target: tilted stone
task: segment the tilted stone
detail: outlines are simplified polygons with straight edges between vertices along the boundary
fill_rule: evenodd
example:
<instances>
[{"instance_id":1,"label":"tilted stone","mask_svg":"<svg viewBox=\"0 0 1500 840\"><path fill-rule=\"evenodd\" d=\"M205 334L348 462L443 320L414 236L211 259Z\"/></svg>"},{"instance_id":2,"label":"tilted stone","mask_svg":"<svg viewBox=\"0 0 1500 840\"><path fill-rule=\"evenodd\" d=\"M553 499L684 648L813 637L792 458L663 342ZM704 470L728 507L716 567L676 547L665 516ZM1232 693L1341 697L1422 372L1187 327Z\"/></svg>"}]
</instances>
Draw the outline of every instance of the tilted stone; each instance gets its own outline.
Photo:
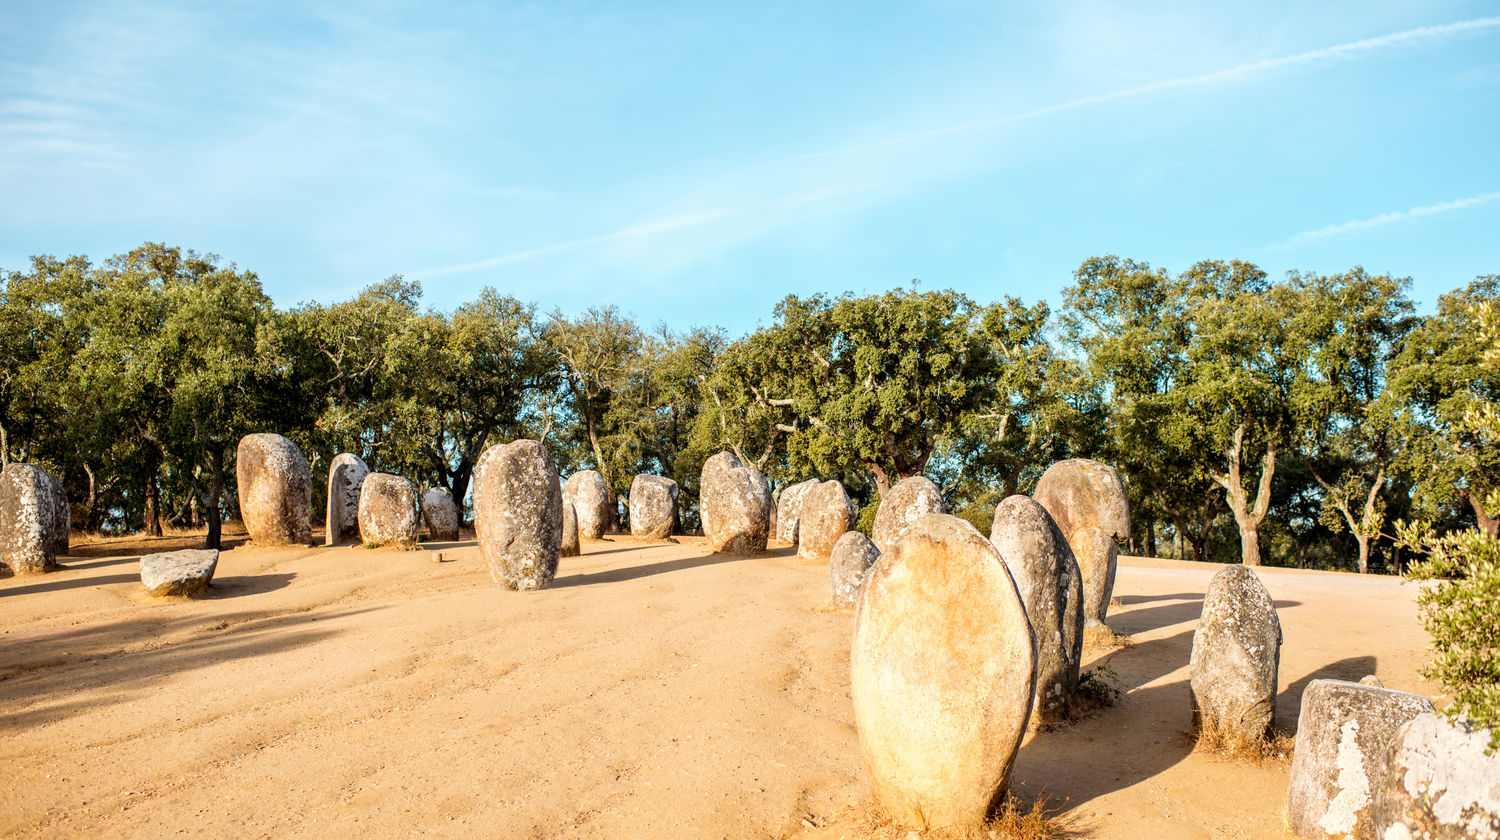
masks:
<instances>
[{"instance_id":1,"label":"tilted stone","mask_svg":"<svg viewBox=\"0 0 1500 840\"><path fill-rule=\"evenodd\" d=\"M843 534L851 530L855 524L855 510L842 484L835 480L818 483L804 494L801 501L799 521L798 556L806 559L820 561L828 560L835 544Z\"/></svg>"},{"instance_id":2,"label":"tilted stone","mask_svg":"<svg viewBox=\"0 0 1500 840\"><path fill-rule=\"evenodd\" d=\"M1215 574L1205 594L1199 626L1194 633L1190 659L1190 692L1194 722L1201 728L1223 732L1251 742L1266 739L1271 729L1277 692L1279 657L1282 634L1274 601L1258 576L1243 565L1230 565Z\"/></svg>"},{"instance_id":3,"label":"tilted stone","mask_svg":"<svg viewBox=\"0 0 1500 840\"><path fill-rule=\"evenodd\" d=\"M977 828L1003 796L1032 705L1034 671L1033 638L1021 599L994 546L966 521L937 513L916 519L871 572L857 605L851 652L851 693L860 746L878 804L897 823L917 828Z\"/></svg>"},{"instance_id":4,"label":"tilted stone","mask_svg":"<svg viewBox=\"0 0 1500 840\"><path fill-rule=\"evenodd\" d=\"M776 501L775 510L775 538L783 542L794 544L798 543L801 506L804 494L819 483L817 479L808 479L802 482L784 487Z\"/></svg>"},{"instance_id":5,"label":"tilted stone","mask_svg":"<svg viewBox=\"0 0 1500 840\"><path fill-rule=\"evenodd\" d=\"M339 545L347 539L358 538L358 507L362 482L370 471L362 459L350 453L340 453L330 463L325 523L325 544L330 546Z\"/></svg>"},{"instance_id":6,"label":"tilted stone","mask_svg":"<svg viewBox=\"0 0 1500 840\"><path fill-rule=\"evenodd\" d=\"M574 504L580 538L594 540L600 539L609 531L614 519L614 501L602 473L594 470L582 470L569 477L563 492L564 498Z\"/></svg>"},{"instance_id":7,"label":"tilted stone","mask_svg":"<svg viewBox=\"0 0 1500 840\"><path fill-rule=\"evenodd\" d=\"M708 459L703 468L700 485L700 510L704 533L711 550L718 553L741 555L754 555L765 551L768 542L771 500L769 486L764 476L756 469L742 465L736 456L728 452L721 452Z\"/></svg>"},{"instance_id":8,"label":"tilted stone","mask_svg":"<svg viewBox=\"0 0 1500 840\"><path fill-rule=\"evenodd\" d=\"M629 499L629 510L631 534L637 538L662 540L670 537L677 522L677 508L679 489L676 481L660 476L643 474L635 476L632 482Z\"/></svg>"},{"instance_id":9,"label":"tilted stone","mask_svg":"<svg viewBox=\"0 0 1500 840\"><path fill-rule=\"evenodd\" d=\"M831 599L835 606L850 609L854 607L870 569L878 561L880 554L871 541L858 531L850 530L841 535L831 551L830 562Z\"/></svg>"},{"instance_id":10,"label":"tilted stone","mask_svg":"<svg viewBox=\"0 0 1500 840\"><path fill-rule=\"evenodd\" d=\"M140 574L143 586L152 596L185 596L197 594L210 584L220 551L212 549L189 549L145 555L140 559Z\"/></svg>"},{"instance_id":11,"label":"tilted stone","mask_svg":"<svg viewBox=\"0 0 1500 840\"><path fill-rule=\"evenodd\" d=\"M1373 806L1374 836L1383 840L1497 840L1500 836L1500 752L1488 754L1490 731L1463 718L1450 722L1441 714L1425 713L1404 724L1396 733L1382 763Z\"/></svg>"},{"instance_id":12,"label":"tilted stone","mask_svg":"<svg viewBox=\"0 0 1500 840\"><path fill-rule=\"evenodd\" d=\"M361 541L368 545L394 545L410 548L417 543L419 505L415 486L406 478L384 473L370 473L362 483L358 511L358 519Z\"/></svg>"},{"instance_id":13,"label":"tilted stone","mask_svg":"<svg viewBox=\"0 0 1500 840\"><path fill-rule=\"evenodd\" d=\"M236 465L238 496L242 520L252 541L264 545L308 544L311 537L311 474L308 462L298 447L284 436L270 433L246 435L238 444Z\"/></svg>"},{"instance_id":14,"label":"tilted stone","mask_svg":"<svg viewBox=\"0 0 1500 840\"><path fill-rule=\"evenodd\" d=\"M56 515L50 476L39 468L28 464L12 463L0 470L0 562L15 575L42 574L55 566L55 547L54 524Z\"/></svg>"},{"instance_id":15,"label":"tilted stone","mask_svg":"<svg viewBox=\"0 0 1500 840\"><path fill-rule=\"evenodd\" d=\"M940 491L934 483L922 476L912 476L898 482L880 502L871 530L871 540L882 554L889 552L909 524L922 516L935 513L941 514L946 512Z\"/></svg>"},{"instance_id":16,"label":"tilted stone","mask_svg":"<svg viewBox=\"0 0 1500 840\"><path fill-rule=\"evenodd\" d=\"M575 506L564 497L562 505L562 533L559 550L559 557L574 557L581 556L581 546Z\"/></svg>"},{"instance_id":17,"label":"tilted stone","mask_svg":"<svg viewBox=\"0 0 1500 840\"><path fill-rule=\"evenodd\" d=\"M450 492L446 488L432 487L423 493L421 499L421 511L432 539L438 541L456 541L460 538L459 512Z\"/></svg>"},{"instance_id":18,"label":"tilted stone","mask_svg":"<svg viewBox=\"0 0 1500 840\"><path fill-rule=\"evenodd\" d=\"M1118 543L1129 539L1131 531L1129 504L1123 484L1114 469L1100 462L1087 459L1069 459L1051 465L1044 473L1031 496L1047 510L1069 543L1083 578L1085 626L1093 626L1103 622L1107 614L1117 567Z\"/></svg>"},{"instance_id":19,"label":"tilted stone","mask_svg":"<svg viewBox=\"0 0 1500 840\"><path fill-rule=\"evenodd\" d=\"M518 440L508 444L492 446L482 454L476 466L473 499L476 533L482 553L489 565L493 579L502 587L514 590L531 590L546 586L556 574L563 530L563 499L556 466L546 448L536 440Z\"/></svg>"}]
</instances>

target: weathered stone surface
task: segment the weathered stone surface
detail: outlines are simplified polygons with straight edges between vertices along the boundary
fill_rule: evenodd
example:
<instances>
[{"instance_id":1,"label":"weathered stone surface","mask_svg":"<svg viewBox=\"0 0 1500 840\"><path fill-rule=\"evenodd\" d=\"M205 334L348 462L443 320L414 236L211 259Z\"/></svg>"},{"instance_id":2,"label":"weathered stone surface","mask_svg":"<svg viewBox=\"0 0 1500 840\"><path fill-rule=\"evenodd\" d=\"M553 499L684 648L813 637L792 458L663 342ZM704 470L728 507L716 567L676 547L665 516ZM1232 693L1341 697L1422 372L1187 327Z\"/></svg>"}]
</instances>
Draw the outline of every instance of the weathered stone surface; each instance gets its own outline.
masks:
<instances>
[{"instance_id":1,"label":"weathered stone surface","mask_svg":"<svg viewBox=\"0 0 1500 840\"><path fill-rule=\"evenodd\" d=\"M572 557L581 556L581 547L575 506L565 498L562 504L562 535L559 550L559 557Z\"/></svg>"},{"instance_id":2,"label":"weathered stone surface","mask_svg":"<svg viewBox=\"0 0 1500 840\"><path fill-rule=\"evenodd\" d=\"M140 559L140 574L143 585L149 594L156 596L185 596L200 593L210 584L220 551L211 549L195 550L190 549L145 555Z\"/></svg>"},{"instance_id":3,"label":"weathered stone surface","mask_svg":"<svg viewBox=\"0 0 1500 840\"><path fill-rule=\"evenodd\" d=\"M1046 470L1032 495L1048 512L1068 541L1083 576L1085 626L1100 624L1106 617L1117 568L1118 542L1128 540L1131 532L1129 505L1123 484L1115 470L1101 462L1085 459L1069 459L1054 464Z\"/></svg>"},{"instance_id":4,"label":"weathered stone surface","mask_svg":"<svg viewBox=\"0 0 1500 840\"><path fill-rule=\"evenodd\" d=\"M519 440L508 444L489 447L481 456L476 466L473 499L476 532L482 553L497 584L512 590L531 590L546 586L556 574L563 530L563 498L555 463L544 446L536 440Z\"/></svg>"},{"instance_id":5,"label":"weathered stone surface","mask_svg":"<svg viewBox=\"0 0 1500 840\"><path fill-rule=\"evenodd\" d=\"M54 520L56 516L50 477L41 469L28 464L10 463L0 473L0 562L15 575L41 574L55 566Z\"/></svg>"},{"instance_id":6,"label":"weathered stone surface","mask_svg":"<svg viewBox=\"0 0 1500 840\"><path fill-rule=\"evenodd\" d=\"M861 749L878 804L897 822L914 827L977 827L1004 793L1031 707L1034 675L1033 638L1021 599L994 546L966 521L940 514L918 517L871 571L857 605L851 652L851 693Z\"/></svg>"},{"instance_id":7,"label":"weathered stone surface","mask_svg":"<svg viewBox=\"0 0 1500 840\"><path fill-rule=\"evenodd\" d=\"M889 553L901 534L916 519L929 514L942 514L946 512L939 489L933 482L922 476L912 476L898 482L880 502L871 530L871 538L877 549L884 554Z\"/></svg>"},{"instance_id":8,"label":"weathered stone surface","mask_svg":"<svg viewBox=\"0 0 1500 840\"><path fill-rule=\"evenodd\" d=\"M311 473L307 460L296 445L279 434L261 433L248 435L241 439L237 449L237 483L241 518L250 537L255 543L269 545L310 543Z\"/></svg>"},{"instance_id":9,"label":"weathered stone surface","mask_svg":"<svg viewBox=\"0 0 1500 840\"><path fill-rule=\"evenodd\" d=\"M1025 496L1015 495L1005 499L996 507L990 538L1004 560L1024 604L1036 642L1036 682L1033 712L1042 723L1062 720L1068 716L1080 676L1083 638L1081 574L1066 539L1041 504Z\"/></svg>"},{"instance_id":10,"label":"weathered stone surface","mask_svg":"<svg viewBox=\"0 0 1500 840\"><path fill-rule=\"evenodd\" d=\"M1230 565L1215 574L1205 594L1199 625L1194 634L1190 658L1190 682L1193 717L1197 726L1232 734L1246 741L1257 741L1269 736L1278 687L1279 649L1283 638L1274 602L1258 576L1243 565Z\"/></svg>"},{"instance_id":11,"label":"weathered stone surface","mask_svg":"<svg viewBox=\"0 0 1500 840\"><path fill-rule=\"evenodd\" d=\"M832 602L836 607L854 609L869 570L879 558L880 554L871 541L860 532L849 529L839 537L830 554L830 577Z\"/></svg>"},{"instance_id":12,"label":"weathered stone surface","mask_svg":"<svg viewBox=\"0 0 1500 840\"><path fill-rule=\"evenodd\" d=\"M1489 731L1464 719L1450 722L1440 714L1430 713L1419 715L1399 728L1383 759L1372 810L1375 837L1381 840L1497 840L1500 836L1500 753L1488 756Z\"/></svg>"},{"instance_id":13,"label":"weathered stone surface","mask_svg":"<svg viewBox=\"0 0 1500 840\"><path fill-rule=\"evenodd\" d=\"M1399 728L1417 716L1434 710L1431 702L1422 696L1339 680L1312 680L1302 695L1298 729L1289 785L1289 814L1291 829L1300 837L1376 840L1371 809L1375 788L1382 781L1381 766Z\"/></svg>"},{"instance_id":14,"label":"weathered stone surface","mask_svg":"<svg viewBox=\"0 0 1500 840\"><path fill-rule=\"evenodd\" d=\"M749 556L763 552L768 542L771 499L769 487L764 476L756 469L742 465L736 456L728 452L721 452L708 459L703 468L700 485L700 512L705 536L712 552Z\"/></svg>"},{"instance_id":15,"label":"weathered stone surface","mask_svg":"<svg viewBox=\"0 0 1500 840\"><path fill-rule=\"evenodd\" d=\"M370 471L362 459L350 453L341 453L335 457L330 465L325 522L325 545L334 546L358 535L358 508L362 483Z\"/></svg>"},{"instance_id":16,"label":"weathered stone surface","mask_svg":"<svg viewBox=\"0 0 1500 840\"><path fill-rule=\"evenodd\" d=\"M358 522L361 541L367 545L394 545L409 547L416 545L419 516L418 500L415 486L406 478L384 473L369 473L362 484L358 509Z\"/></svg>"},{"instance_id":17,"label":"weathered stone surface","mask_svg":"<svg viewBox=\"0 0 1500 840\"><path fill-rule=\"evenodd\" d=\"M71 515L69 501L63 484L54 476L43 471L49 482L53 511L51 530L52 534L51 544L54 555L66 555L70 547Z\"/></svg>"},{"instance_id":18,"label":"weathered stone surface","mask_svg":"<svg viewBox=\"0 0 1500 840\"><path fill-rule=\"evenodd\" d=\"M637 538L663 540L670 537L677 522L677 507L679 488L676 481L660 476L643 474L635 476L632 482L629 499L629 511L631 534Z\"/></svg>"},{"instance_id":19,"label":"weathered stone surface","mask_svg":"<svg viewBox=\"0 0 1500 840\"><path fill-rule=\"evenodd\" d=\"M783 542L797 544L799 537L800 511L804 494L819 483L817 479L808 479L799 483L783 487L775 506L775 538Z\"/></svg>"},{"instance_id":20,"label":"weathered stone surface","mask_svg":"<svg viewBox=\"0 0 1500 840\"><path fill-rule=\"evenodd\" d=\"M834 479L816 484L804 494L801 503L798 531L798 554L801 558L818 561L828 560L835 544L844 533L851 530L855 524L856 512L842 484Z\"/></svg>"},{"instance_id":21,"label":"weathered stone surface","mask_svg":"<svg viewBox=\"0 0 1500 840\"><path fill-rule=\"evenodd\" d=\"M420 502L422 515L427 525L430 537L438 541L456 541L460 538L459 512L450 492L446 488L434 487L423 493Z\"/></svg>"},{"instance_id":22,"label":"weathered stone surface","mask_svg":"<svg viewBox=\"0 0 1500 840\"><path fill-rule=\"evenodd\" d=\"M595 540L601 539L609 530L613 523L614 501L602 473L594 470L582 470L569 477L563 490L564 499L573 503L580 537L584 539Z\"/></svg>"}]
</instances>

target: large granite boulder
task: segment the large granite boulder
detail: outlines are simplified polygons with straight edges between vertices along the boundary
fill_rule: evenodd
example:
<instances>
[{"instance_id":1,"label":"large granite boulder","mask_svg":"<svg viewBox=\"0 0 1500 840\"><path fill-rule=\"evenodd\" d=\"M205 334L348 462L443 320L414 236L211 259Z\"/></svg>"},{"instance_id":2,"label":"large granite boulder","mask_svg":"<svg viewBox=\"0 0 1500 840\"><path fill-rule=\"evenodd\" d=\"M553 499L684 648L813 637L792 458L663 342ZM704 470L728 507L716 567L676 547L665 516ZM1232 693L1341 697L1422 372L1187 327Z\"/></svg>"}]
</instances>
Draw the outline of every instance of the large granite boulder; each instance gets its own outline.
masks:
<instances>
[{"instance_id":1,"label":"large granite boulder","mask_svg":"<svg viewBox=\"0 0 1500 840\"><path fill-rule=\"evenodd\" d=\"M879 558L879 553L870 540L858 531L850 530L840 536L830 553L830 578L832 603L838 608L854 609L869 571Z\"/></svg>"},{"instance_id":2,"label":"large granite boulder","mask_svg":"<svg viewBox=\"0 0 1500 840\"><path fill-rule=\"evenodd\" d=\"M792 544L798 543L801 506L804 494L819 483L817 479L808 479L802 482L784 487L781 491L775 505L775 538L780 541Z\"/></svg>"},{"instance_id":3,"label":"large granite boulder","mask_svg":"<svg viewBox=\"0 0 1500 840\"><path fill-rule=\"evenodd\" d=\"M556 467L546 448L536 440L518 440L508 444L492 446L482 454L476 466L473 499L476 536L496 584L512 590L532 590L546 586L556 574L563 532L563 497Z\"/></svg>"},{"instance_id":4,"label":"large granite boulder","mask_svg":"<svg viewBox=\"0 0 1500 840\"><path fill-rule=\"evenodd\" d=\"M1195 724L1199 729L1221 733L1237 743L1252 743L1264 740L1270 734L1278 684L1279 651L1283 636L1273 599L1257 575L1243 565L1229 565L1214 575L1205 594L1199 625L1194 634L1189 664L1192 711Z\"/></svg>"},{"instance_id":5,"label":"large granite boulder","mask_svg":"<svg viewBox=\"0 0 1500 840\"><path fill-rule=\"evenodd\" d=\"M237 488L242 521L252 541L264 545L309 544L311 536L311 473L307 460L297 446L285 437L271 433L250 434L241 439L237 449Z\"/></svg>"},{"instance_id":6,"label":"large granite boulder","mask_svg":"<svg viewBox=\"0 0 1500 840\"><path fill-rule=\"evenodd\" d=\"M362 483L370 471L362 459L350 453L341 453L333 459L329 471L326 511L325 545L334 546L358 535L358 508Z\"/></svg>"},{"instance_id":7,"label":"large granite boulder","mask_svg":"<svg viewBox=\"0 0 1500 840\"><path fill-rule=\"evenodd\" d=\"M733 453L721 452L708 459L702 470L700 486L700 510L704 533L710 548L713 552L737 555L753 555L765 551L768 539L771 499L769 486L764 476L754 468L743 465Z\"/></svg>"},{"instance_id":8,"label":"large granite boulder","mask_svg":"<svg viewBox=\"0 0 1500 840\"><path fill-rule=\"evenodd\" d=\"M433 487L423 493L420 501L421 513L427 525L430 537L436 541L457 541L460 536L458 508L447 488Z\"/></svg>"},{"instance_id":9,"label":"large granite boulder","mask_svg":"<svg viewBox=\"0 0 1500 840\"><path fill-rule=\"evenodd\" d=\"M1451 722L1439 714L1425 712L1403 725L1396 733L1386 753L1372 805L1374 836L1383 840L1497 840L1500 836L1500 752L1488 754L1490 731L1462 718Z\"/></svg>"},{"instance_id":10,"label":"large granite boulder","mask_svg":"<svg viewBox=\"0 0 1500 840\"><path fill-rule=\"evenodd\" d=\"M581 556L581 544L575 506L564 498L562 505L563 518L562 523L562 535L559 550L559 557L574 557Z\"/></svg>"},{"instance_id":11,"label":"large granite boulder","mask_svg":"<svg viewBox=\"0 0 1500 840\"><path fill-rule=\"evenodd\" d=\"M912 476L898 482L880 502L871 530L871 540L882 554L888 553L909 524L921 517L930 514L942 514L946 511L939 488L924 476Z\"/></svg>"},{"instance_id":12,"label":"large granite boulder","mask_svg":"<svg viewBox=\"0 0 1500 840\"><path fill-rule=\"evenodd\" d=\"M806 560L827 561L835 545L841 536L855 527L856 512L842 484L834 479L817 484L805 493L801 501L798 530L798 555Z\"/></svg>"},{"instance_id":13,"label":"large granite boulder","mask_svg":"<svg viewBox=\"0 0 1500 840\"><path fill-rule=\"evenodd\" d=\"M1069 459L1054 464L1045 471L1032 495L1048 512L1068 541L1083 576L1085 626L1101 625L1106 616L1116 573L1119 542L1128 540L1131 532L1129 505L1123 483L1114 469L1100 462L1086 459Z\"/></svg>"},{"instance_id":14,"label":"large granite boulder","mask_svg":"<svg viewBox=\"0 0 1500 840\"><path fill-rule=\"evenodd\" d=\"M190 596L202 591L210 584L220 551L212 549L190 549L144 555L140 561L140 574L143 586L152 596Z\"/></svg>"},{"instance_id":15,"label":"large granite boulder","mask_svg":"<svg viewBox=\"0 0 1500 840\"><path fill-rule=\"evenodd\" d=\"M1022 602L998 552L972 525L958 518L939 514L918 517L868 575L856 611L851 652L851 693L861 749L877 802L896 823L918 828L977 828L1003 797L1017 749L1025 731L1032 702L1035 667L1033 638Z\"/></svg>"},{"instance_id":16,"label":"large granite boulder","mask_svg":"<svg viewBox=\"0 0 1500 840\"><path fill-rule=\"evenodd\" d=\"M1081 575L1068 543L1045 509L1029 497L1014 494L996 506L990 537L1011 574L1030 620L1036 643L1036 681L1033 713L1043 724L1067 719L1080 678L1083 638Z\"/></svg>"},{"instance_id":17,"label":"large granite boulder","mask_svg":"<svg viewBox=\"0 0 1500 840\"><path fill-rule=\"evenodd\" d=\"M71 516L69 501L63 484L54 476L43 471L49 482L53 512L51 529L52 533L52 548L54 555L65 556L69 552L70 546Z\"/></svg>"},{"instance_id":18,"label":"large granite boulder","mask_svg":"<svg viewBox=\"0 0 1500 840\"><path fill-rule=\"evenodd\" d=\"M1417 716L1434 710L1426 697L1342 680L1314 679L1302 694L1298 729L1289 785L1289 819L1292 830L1300 837L1377 840L1371 807L1376 788L1383 781L1382 766L1398 729Z\"/></svg>"},{"instance_id":19,"label":"large granite boulder","mask_svg":"<svg viewBox=\"0 0 1500 840\"><path fill-rule=\"evenodd\" d=\"M44 470L28 464L12 463L0 470L0 565L7 567L13 575L41 574L55 567L55 522L56 514L52 480Z\"/></svg>"},{"instance_id":20,"label":"large granite boulder","mask_svg":"<svg viewBox=\"0 0 1500 840\"><path fill-rule=\"evenodd\" d=\"M408 548L416 545L419 516L419 502L414 484L404 477L383 473L369 473L362 484L358 509L358 521L361 541L367 545L395 545Z\"/></svg>"},{"instance_id":21,"label":"large granite boulder","mask_svg":"<svg viewBox=\"0 0 1500 840\"><path fill-rule=\"evenodd\" d=\"M580 538L594 540L601 539L610 529L613 523L614 501L603 475L596 470L582 470L570 476L567 480L563 493L565 500L572 502L577 520Z\"/></svg>"},{"instance_id":22,"label":"large granite boulder","mask_svg":"<svg viewBox=\"0 0 1500 840\"><path fill-rule=\"evenodd\" d=\"M679 488L676 481L661 476L640 474L633 479L629 497L629 513L631 533L635 538L665 540L671 536L677 521L677 507Z\"/></svg>"}]
</instances>

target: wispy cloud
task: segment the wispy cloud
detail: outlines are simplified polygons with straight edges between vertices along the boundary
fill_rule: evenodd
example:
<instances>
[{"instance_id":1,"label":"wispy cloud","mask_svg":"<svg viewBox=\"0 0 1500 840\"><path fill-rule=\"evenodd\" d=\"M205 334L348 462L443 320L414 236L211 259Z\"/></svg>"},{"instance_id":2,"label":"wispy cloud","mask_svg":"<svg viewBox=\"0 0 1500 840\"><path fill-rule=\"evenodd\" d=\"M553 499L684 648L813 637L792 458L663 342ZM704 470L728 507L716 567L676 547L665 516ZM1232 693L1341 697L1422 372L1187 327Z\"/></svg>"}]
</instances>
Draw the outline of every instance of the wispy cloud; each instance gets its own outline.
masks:
<instances>
[{"instance_id":1,"label":"wispy cloud","mask_svg":"<svg viewBox=\"0 0 1500 840\"><path fill-rule=\"evenodd\" d=\"M1403 211L1390 212L1367 218L1348 221L1297 234L1283 244L1289 246L1420 217L1438 214L1473 207L1500 199L1500 192L1491 192L1470 197L1411 208Z\"/></svg>"}]
</instances>

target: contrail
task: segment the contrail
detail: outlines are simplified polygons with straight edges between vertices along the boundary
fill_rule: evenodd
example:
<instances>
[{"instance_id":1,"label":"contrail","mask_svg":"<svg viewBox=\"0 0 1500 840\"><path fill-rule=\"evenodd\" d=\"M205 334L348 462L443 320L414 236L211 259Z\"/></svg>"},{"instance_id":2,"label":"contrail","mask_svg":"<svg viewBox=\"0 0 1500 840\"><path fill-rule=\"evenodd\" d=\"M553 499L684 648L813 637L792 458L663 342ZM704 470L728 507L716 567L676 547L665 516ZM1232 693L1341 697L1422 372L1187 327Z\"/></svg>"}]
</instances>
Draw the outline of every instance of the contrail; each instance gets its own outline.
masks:
<instances>
[{"instance_id":1,"label":"contrail","mask_svg":"<svg viewBox=\"0 0 1500 840\"><path fill-rule=\"evenodd\" d=\"M1348 221L1297 234L1287 241L1286 245L1291 245L1401 221L1411 218L1437 214L1484 204L1500 198L1500 192L1492 192L1470 197L1411 208L1405 211L1389 212L1368 218Z\"/></svg>"}]
</instances>

